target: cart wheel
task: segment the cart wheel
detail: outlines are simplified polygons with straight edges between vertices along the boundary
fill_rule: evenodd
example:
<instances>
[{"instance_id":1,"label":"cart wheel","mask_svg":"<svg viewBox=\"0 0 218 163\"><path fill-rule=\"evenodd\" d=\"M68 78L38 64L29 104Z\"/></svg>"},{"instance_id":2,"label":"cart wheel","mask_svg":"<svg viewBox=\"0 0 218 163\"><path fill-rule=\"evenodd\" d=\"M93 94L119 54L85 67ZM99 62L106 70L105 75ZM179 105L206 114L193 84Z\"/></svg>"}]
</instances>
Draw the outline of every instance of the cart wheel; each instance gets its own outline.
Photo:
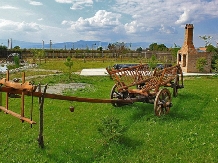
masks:
<instances>
[{"instance_id":1,"label":"cart wheel","mask_svg":"<svg viewBox=\"0 0 218 163\"><path fill-rule=\"evenodd\" d=\"M117 85L116 84L112 87L110 97L112 99L122 99L122 98L121 94L117 91ZM120 103L113 103L111 104L115 107L119 107L123 105Z\"/></svg>"},{"instance_id":2,"label":"cart wheel","mask_svg":"<svg viewBox=\"0 0 218 163\"><path fill-rule=\"evenodd\" d=\"M154 104L154 111L156 116L160 116L166 114L168 114L170 110L171 105L172 107L171 99L171 95L169 90L165 88L163 89L162 89L157 93Z\"/></svg>"},{"instance_id":3,"label":"cart wheel","mask_svg":"<svg viewBox=\"0 0 218 163\"><path fill-rule=\"evenodd\" d=\"M174 81L173 88L173 97L177 97L178 93L179 81L179 75L177 75Z\"/></svg>"}]
</instances>

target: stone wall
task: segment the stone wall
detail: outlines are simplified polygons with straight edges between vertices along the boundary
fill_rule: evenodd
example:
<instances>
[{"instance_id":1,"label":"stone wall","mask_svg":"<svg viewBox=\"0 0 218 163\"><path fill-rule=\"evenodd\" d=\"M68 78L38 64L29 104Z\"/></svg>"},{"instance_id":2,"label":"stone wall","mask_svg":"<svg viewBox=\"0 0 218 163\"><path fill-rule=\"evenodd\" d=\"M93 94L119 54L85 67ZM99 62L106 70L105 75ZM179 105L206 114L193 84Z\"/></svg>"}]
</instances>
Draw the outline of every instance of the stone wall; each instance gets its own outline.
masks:
<instances>
[{"instance_id":1,"label":"stone wall","mask_svg":"<svg viewBox=\"0 0 218 163\"><path fill-rule=\"evenodd\" d=\"M199 70L197 68L197 60L202 57L203 57L207 60L207 64L204 67L204 68L203 72L207 73L211 72L211 53L205 52L201 52L197 53L197 55L189 55L187 59L188 61L187 65L187 69L186 72L199 72Z\"/></svg>"}]
</instances>

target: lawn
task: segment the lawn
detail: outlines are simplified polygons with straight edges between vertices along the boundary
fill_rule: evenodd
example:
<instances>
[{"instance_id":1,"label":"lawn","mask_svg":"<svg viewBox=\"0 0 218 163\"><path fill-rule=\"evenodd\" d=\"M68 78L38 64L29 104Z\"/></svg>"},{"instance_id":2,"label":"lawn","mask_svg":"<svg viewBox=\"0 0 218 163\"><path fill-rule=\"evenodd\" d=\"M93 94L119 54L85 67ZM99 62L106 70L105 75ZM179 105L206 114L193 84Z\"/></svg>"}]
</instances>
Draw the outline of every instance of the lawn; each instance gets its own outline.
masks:
<instances>
[{"instance_id":1,"label":"lawn","mask_svg":"<svg viewBox=\"0 0 218 163\"><path fill-rule=\"evenodd\" d=\"M38 103L38 99L34 97L34 105L33 118L38 124L31 126L26 123L21 123L19 119L13 117L2 112L0 114L0 162L63 162L77 162L81 163L98 162L116 163L125 162L186 162L218 162L218 147L217 143L218 135L218 112L217 108L218 104L218 77L198 77L186 77L184 83L186 88L179 90L179 96L173 99L173 106L169 114L159 118L154 116L152 104L142 103L136 103L118 108L114 107L110 104L102 104L62 101L59 100L45 99L44 110L44 133L45 149L39 149L37 139L39 132ZM74 74L73 81L78 82L88 83L86 89L80 89L76 91L69 90L65 92L66 95L82 97L99 98L105 99L109 98L111 88L114 83L109 77L82 77ZM109 140L109 136L104 136L99 130L101 126L106 127L105 120L114 118L120 121L114 124L119 126L113 130L118 133L114 140ZM62 74L58 74L41 79L35 79L35 82L69 82L68 75ZM9 107L13 110L19 112L20 108L20 99L10 99ZM25 101L26 116L28 116L31 105L31 98L26 96ZM70 112L69 107L72 106L76 107L74 112ZM46 64L41 66L45 68Z\"/></svg>"}]
</instances>

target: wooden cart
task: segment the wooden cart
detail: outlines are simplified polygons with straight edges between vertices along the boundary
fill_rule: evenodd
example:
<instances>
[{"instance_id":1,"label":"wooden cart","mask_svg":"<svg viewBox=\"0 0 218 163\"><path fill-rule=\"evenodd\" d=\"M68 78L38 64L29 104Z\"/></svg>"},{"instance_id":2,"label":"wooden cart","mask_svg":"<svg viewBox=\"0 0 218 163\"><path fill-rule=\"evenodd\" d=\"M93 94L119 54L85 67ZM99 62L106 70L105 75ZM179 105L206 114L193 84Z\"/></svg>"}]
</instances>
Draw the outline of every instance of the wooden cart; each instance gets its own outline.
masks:
<instances>
[{"instance_id":1,"label":"wooden cart","mask_svg":"<svg viewBox=\"0 0 218 163\"><path fill-rule=\"evenodd\" d=\"M39 145L42 149L44 146L43 130L44 122L44 117L43 119L44 111L43 106L44 102L44 98L57 99L62 100L83 102L98 103L110 103L114 106L120 106L136 102L140 102L153 103L154 107L155 115L160 116L169 112L172 105L171 100L171 95L169 90L163 87L169 87L173 88L173 95L176 96L178 92L178 89L183 88L183 77L181 69L179 65L171 67L165 68L161 70L156 69L152 72L147 65L141 65L136 66L119 70L111 69L112 70L106 69L115 82L110 94L111 98L109 99L81 98L83 97L68 96L53 94L46 93L47 85L44 87L44 91L41 92L41 86L39 85L37 86L30 82L25 82L25 73L23 73L22 80L22 84L15 80L11 81L9 79L9 71L7 71L6 78L0 79L0 109L6 113L18 118L23 122L27 122L32 125L37 123L32 119L33 111L33 97L39 97L39 134L38 139ZM15 112L9 109L9 97L17 95L21 97L21 106L20 113ZM30 111L30 118L25 117L24 96L32 96L32 103ZM6 92L6 106L1 106L2 104L1 92ZM74 111L74 107L70 107L70 111L73 112Z\"/></svg>"},{"instance_id":2,"label":"wooden cart","mask_svg":"<svg viewBox=\"0 0 218 163\"><path fill-rule=\"evenodd\" d=\"M143 64L131 67L118 70L106 68L111 77L115 81L115 85L112 88L110 95L111 99L118 99L127 100L127 103L112 103L112 105L117 107L122 106L125 104L130 104L134 102L141 102L150 103L154 104L154 111L155 115L160 116L169 112L172 105L171 100L171 92L165 87L169 87L173 88L173 96L176 97L178 93L178 89L184 88L183 81L183 74L180 66L176 65L171 67L167 67L161 70L157 69L152 71L147 64Z\"/></svg>"}]
</instances>

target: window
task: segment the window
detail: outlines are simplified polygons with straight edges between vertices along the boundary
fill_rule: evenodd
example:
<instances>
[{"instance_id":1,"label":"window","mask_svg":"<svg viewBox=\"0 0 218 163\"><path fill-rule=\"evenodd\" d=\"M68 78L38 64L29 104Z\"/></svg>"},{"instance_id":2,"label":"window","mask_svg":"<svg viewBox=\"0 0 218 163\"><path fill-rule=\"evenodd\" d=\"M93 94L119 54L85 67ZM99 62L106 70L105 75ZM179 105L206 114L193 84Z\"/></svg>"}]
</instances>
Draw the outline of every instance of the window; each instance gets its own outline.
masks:
<instances>
[{"instance_id":1,"label":"window","mask_svg":"<svg viewBox=\"0 0 218 163\"><path fill-rule=\"evenodd\" d=\"M187 55L183 54L183 58L181 59L183 59L182 64L183 67L186 67L186 56Z\"/></svg>"}]
</instances>

